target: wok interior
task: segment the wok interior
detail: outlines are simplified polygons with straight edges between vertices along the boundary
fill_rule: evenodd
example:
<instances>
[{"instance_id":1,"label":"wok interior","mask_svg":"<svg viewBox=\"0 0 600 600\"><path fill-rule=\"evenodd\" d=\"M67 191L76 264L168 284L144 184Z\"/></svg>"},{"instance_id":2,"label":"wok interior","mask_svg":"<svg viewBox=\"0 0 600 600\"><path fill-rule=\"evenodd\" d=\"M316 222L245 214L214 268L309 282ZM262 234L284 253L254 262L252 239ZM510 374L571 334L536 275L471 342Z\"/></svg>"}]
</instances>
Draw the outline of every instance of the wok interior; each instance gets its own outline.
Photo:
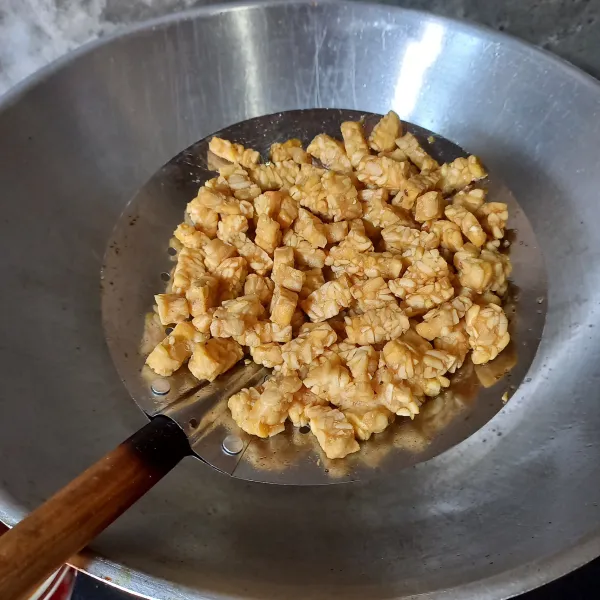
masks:
<instances>
[{"instance_id":1,"label":"wok interior","mask_svg":"<svg viewBox=\"0 0 600 600\"><path fill-rule=\"evenodd\" d=\"M166 285L159 277L173 268L173 258L168 252L172 231L181 220L187 203L194 197L199 186L215 175L207 153L210 135L181 152L164 166L138 191L121 216L108 245L103 271L103 318L109 347L117 368L136 403L150 416L164 409L186 430L198 455L217 468L240 478L273 483L302 485L346 482L386 476L395 477L400 470L433 457L461 442L488 422L503 406L502 395L512 396L528 371L541 338L545 314L546 281L542 257L530 223L507 186L492 172L484 185L488 190L488 201L506 202L509 207L510 256L515 265L510 290L505 298L505 308L510 319L511 345L494 361L485 366L474 366L469 360L451 380L451 386L438 397L425 403L420 414L412 421L400 417L385 433L374 435L357 454L341 460L327 460L311 435L303 435L288 423L286 431L272 439L262 440L244 434L231 419L224 394L218 408L219 417L204 418L205 409L200 405L196 415L190 405L194 397L202 404L208 403L204 388L190 398L189 394L202 385L184 368L168 378L171 391L162 397L152 393L152 383L158 378L144 363L148 349L164 337L164 327L155 332L156 321L145 320L144 315L152 310L152 297ZM316 134L324 132L339 139L339 125L346 120L364 120L366 132L370 130L382 115L338 109L308 109L266 115L229 126L215 135L257 150L267 159L270 144L292 138L301 139L305 147ZM405 129L417 136L425 148L440 164L467 155L460 147L434 134L434 142L427 141L433 132L405 122ZM221 442L230 432L240 436L248 446L241 456L234 459L221 450ZM152 344L144 343L148 337L155 337ZM219 380L229 379L226 373Z\"/></svg>"},{"instance_id":2,"label":"wok interior","mask_svg":"<svg viewBox=\"0 0 600 600\"><path fill-rule=\"evenodd\" d=\"M533 227L548 271L547 319L540 347L526 378L505 408L477 433L435 459L385 478L339 486L266 486L225 476L196 460L188 460L92 544L84 569L145 596L163 598L326 598L335 593L350 598L404 598L418 593L429 598L508 597L566 572L597 554L600 505L597 382L599 360L597 290L600 283L598 264L596 153L600 138L598 87L584 76L532 49L469 26L387 7L304 3L202 12L157 23L93 48L59 65L4 100L0 112L0 187L4 199L2 215L2 385L0 518L11 524L146 421L121 383L105 345L100 313L99 274L105 245L126 202L163 163L208 133L258 115L314 106L348 107L380 114L391 107L404 119L436 132L483 157L489 170L507 183Z\"/></svg>"}]
</instances>

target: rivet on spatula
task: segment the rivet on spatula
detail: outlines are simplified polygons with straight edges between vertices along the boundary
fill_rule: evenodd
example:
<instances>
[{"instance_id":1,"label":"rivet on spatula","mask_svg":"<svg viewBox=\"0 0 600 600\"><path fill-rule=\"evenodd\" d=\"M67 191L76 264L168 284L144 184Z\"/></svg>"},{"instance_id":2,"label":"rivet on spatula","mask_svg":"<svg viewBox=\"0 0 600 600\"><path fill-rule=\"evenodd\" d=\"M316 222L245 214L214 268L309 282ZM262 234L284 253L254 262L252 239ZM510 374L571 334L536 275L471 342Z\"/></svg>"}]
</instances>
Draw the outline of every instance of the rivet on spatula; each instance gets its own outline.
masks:
<instances>
[{"instance_id":1,"label":"rivet on spatula","mask_svg":"<svg viewBox=\"0 0 600 600\"><path fill-rule=\"evenodd\" d=\"M240 453L243 449L243 442L238 436L234 435L229 435L222 441L222 447L224 451L228 454L232 455L236 455Z\"/></svg>"},{"instance_id":2,"label":"rivet on spatula","mask_svg":"<svg viewBox=\"0 0 600 600\"><path fill-rule=\"evenodd\" d=\"M157 395L166 395L170 390L170 386L169 382L165 379L157 379L152 382L151 387L152 392Z\"/></svg>"}]
</instances>

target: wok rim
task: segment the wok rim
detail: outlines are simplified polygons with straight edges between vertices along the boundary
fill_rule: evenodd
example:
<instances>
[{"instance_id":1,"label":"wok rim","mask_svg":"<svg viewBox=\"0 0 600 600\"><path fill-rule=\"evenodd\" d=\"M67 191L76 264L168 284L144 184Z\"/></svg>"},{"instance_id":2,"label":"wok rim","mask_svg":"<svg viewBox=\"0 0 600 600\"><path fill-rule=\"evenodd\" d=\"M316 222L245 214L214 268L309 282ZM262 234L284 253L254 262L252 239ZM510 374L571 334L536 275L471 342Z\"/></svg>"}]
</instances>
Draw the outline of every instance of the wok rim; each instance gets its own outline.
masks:
<instances>
[{"instance_id":1,"label":"wok rim","mask_svg":"<svg viewBox=\"0 0 600 600\"><path fill-rule=\"evenodd\" d=\"M85 43L54 60L16 84L0 96L0 113L8 109L34 88L80 58L112 42L175 23L209 18L215 15L242 10L296 5L318 7L322 5L333 5L391 12L401 15L405 19L451 26L453 30L477 36L505 46L530 57L534 57L566 76L584 85L600 98L600 81L568 61L540 47L511 35L465 19L443 16L422 10L354 0L250 0L193 8L119 27L114 31ZM468 583L404 598L417 600L462 600L467 592L477 597L483 592L493 598L511 598L545 585L581 567L600 556L600 527L567 548L488 578L478 579ZM86 548L69 562L71 566L106 584L141 598L154 598L152 591L168 585L168 581L144 572L135 572ZM118 584L125 570L127 574L128 587Z\"/></svg>"}]
</instances>

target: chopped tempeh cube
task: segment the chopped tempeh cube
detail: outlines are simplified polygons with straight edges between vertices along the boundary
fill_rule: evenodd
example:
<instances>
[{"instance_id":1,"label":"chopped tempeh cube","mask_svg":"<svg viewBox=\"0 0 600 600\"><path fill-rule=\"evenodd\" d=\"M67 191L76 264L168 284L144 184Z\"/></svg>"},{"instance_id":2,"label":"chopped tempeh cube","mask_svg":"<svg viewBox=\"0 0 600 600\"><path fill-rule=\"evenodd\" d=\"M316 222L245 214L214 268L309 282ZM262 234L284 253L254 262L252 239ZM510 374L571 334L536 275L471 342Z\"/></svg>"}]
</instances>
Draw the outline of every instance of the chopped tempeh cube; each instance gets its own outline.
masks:
<instances>
[{"instance_id":1,"label":"chopped tempeh cube","mask_svg":"<svg viewBox=\"0 0 600 600\"><path fill-rule=\"evenodd\" d=\"M473 304L471 300L464 296L458 296L451 301L431 310L423 316L423 322L416 325L416 331L425 339L431 341L438 337L442 337L447 335L452 332L455 327L459 325L460 321L465 315L467 311Z\"/></svg>"},{"instance_id":2,"label":"chopped tempeh cube","mask_svg":"<svg viewBox=\"0 0 600 600\"><path fill-rule=\"evenodd\" d=\"M477 189L465 190L461 191L452 196L452 204L464 207L467 210L475 214L483 205L485 201L486 193L483 189L475 188Z\"/></svg>"},{"instance_id":3,"label":"chopped tempeh cube","mask_svg":"<svg viewBox=\"0 0 600 600\"><path fill-rule=\"evenodd\" d=\"M408 133L396 140L396 144L401 152L422 171L433 171L439 168L438 164L431 156L430 157L420 145L416 137L413 134Z\"/></svg>"},{"instance_id":4,"label":"chopped tempeh cube","mask_svg":"<svg viewBox=\"0 0 600 600\"><path fill-rule=\"evenodd\" d=\"M276 285L273 294L273 296L270 307L271 316L271 320L282 328L290 325L298 300L298 294L287 289L279 285Z\"/></svg>"},{"instance_id":5,"label":"chopped tempeh cube","mask_svg":"<svg viewBox=\"0 0 600 600\"><path fill-rule=\"evenodd\" d=\"M293 249L287 246L279 248L274 252L273 265L273 271L276 271L283 266L293 267L295 259Z\"/></svg>"},{"instance_id":6,"label":"chopped tempeh cube","mask_svg":"<svg viewBox=\"0 0 600 600\"><path fill-rule=\"evenodd\" d=\"M212 320L212 316L211 312L208 312L197 316L192 319L192 323L194 327L201 335L197 337L197 341L201 342L206 341L210 338L210 327Z\"/></svg>"},{"instance_id":7,"label":"chopped tempeh cube","mask_svg":"<svg viewBox=\"0 0 600 600\"><path fill-rule=\"evenodd\" d=\"M444 194L448 194L462 189L471 183L484 178L488 175L477 157L472 155L467 158L458 158L451 163L446 163L441 166L440 171L440 176L439 187Z\"/></svg>"},{"instance_id":8,"label":"chopped tempeh cube","mask_svg":"<svg viewBox=\"0 0 600 600\"><path fill-rule=\"evenodd\" d=\"M234 144L229 141L214 136L209 142L209 150L219 157L234 163L239 163L246 168L256 164L260 161L260 154L254 150L245 148L239 144Z\"/></svg>"},{"instance_id":9,"label":"chopped tempeh cube","mask_svg":"<svg viewBox=\"0 0 600 600\"><path fill-rule=\"evenodd\" d=\"M390 110L375 126L369 138L369 144L372 149L377 152L383 152L392 151L396 146L395 140L402 135L402 124L397 114Z\"/></svg>"},{"instance_id":10,"label":"chopped tempeh cube","mask_svg":"<svg viewBox=\"0 0 600 600\"><path fill-rule=\"evenodd\" d=\"M417 200L421 195L434 190L439 180L439 175L436 171L432 173L424 173L415 175L406 180L400 189L399 193L393 199L392 204L396 205L408 210L413 209Z\"/></svg>"},{"instance_id":11,"label":"chopped tempeh cube","mask_svg":"<svg viewBox=\"0 0 600 600\"><path fill-rule=\"evenodd\" d=\"M401 339L392 341L385 345L382 351L382 359L396 379L406 380L413 391L418 395L438 395L441 389L449 385L448 379L444 376L448 371L453 370L457 361L456 357L440 350L434 350L430 344L418 336L415 332L411 330L411 335ZM418 338L418 343L414 343L415 338Z\"/></svg>"},{"instance_id":12,"label":"chopped tempeh cube","mask_svg":"<svg viewBox=\"0 0 600 600\"><path fill-rule=\"evenodd\" d=\"M251 274L246 277L244 288L244 295L255 295L265 307L270 304L274 288L274 284L271 279L255 274Z\"/></svg>"},{"instance_id":13,"label":"chopped tempeh cube","mask_svg":"<svg viewBox=\"0 0 600 600\"><path fill-rule=\"evenodd\" d=\"M456 252L462 248L464 244L464 240L459 226L450 221L442 220L434 221L429 230L437 236L440 241L440 247L451 252Z\"/></svg>"},{"instance_id":14,"label":"chopped tempeh cube","mask_svg":"<svg viewBox=\"0 0 600 600\"><path fill-rule=\"evenodd\" d=\"M508 208L505 203L495 202L489 202L482 205L475 213L485 231L494 239L502 239L504 236L506 225L508 218Z\"/></svg>"},{"instance_id":15,"label":"chopped tempeh cube","mask_svg":"<svg viewBox=\"0 0 600 600\"><path fill-rule=\"evenodd\" d=\"M312 406L324 406L328 405L328 401L324 398L320 398L303 385L293 396L292 402L289 408L289 417L293 425L297 427L300 427L308 425L308 418L306 415L306 409Z\"/></svg>"},{"instance_id":16,"label":"chopped tempeh cube","mask_svg":"<svg viewBox=\"0 0 600 600\"><path fill-rule=\"evenodd\" d=\"M399 148L395 148L394 150L385 152L380 152L376 155L379 157L386 157L399 162L408 162L409 160L408 156ZM414 165L410 164L409 167L410 167L411 175L414 175L418 174L418 169Z\"/></svg>"},{"instance_id":17,"label":"chopped tempeh cube","mask_svg":"<svg viewBox=\"0 0 600 600\"><path fill-rule=\"evenodd\" d=\"M445 208L445 214L448 219L460 227L463 234L475 246L480 247L486 242L487 237L476 217L462 206L454 205L450 205Z\"/></svg>"},{"instance_id":18,"label":"chopped tempeh cube","mask_svg":"<svg viewBox=\"0 0 600 600\"><path fill-rule=\"evenodd\" d=\"M322 286L325 282L322 268L314 268L303 272L305 277L303 285L299 293L299 297L303 300Z\"/></svg>"},{"instance_id":19,"label":"chopped tempeh cube","mask_svg":"<svg viewBox=\"0 0 600 600\"><path fill-rule=\"evenodd\" d=\"M272 342L272 343L263 344L256 346L250 348L250 352L254 362L264 365L265 367L272 368L276 366L281 365L283 361L280 344Z\"/></svg>"},{"instance_id":20,"label":"chopped tempeh cube","mask_svg":"<svg viewBox=\"0 0 600 600\"><path fill-rule=\"evenodd\" d=\"M350 283L347 276L343 274L338 279L325 283L318 289L309 295L301 304L302 308L313 322L321 322L335 316L343 309L348 307L352 301L352 296L350 290Z\"/></svg>"},{"instance_id":21,"label":"chopped tempeh cube","mask_svg":"<svg viewBox=\"0 0 600 600\"><path fill-rule=\"evenodd\" d=\"M355 382L356 381L371 381L377 371L379 360L379 352L373 346L367 345L365 346L352 346L348 349L340 352L340 356L345 360Z\"/></svg>"},{"instance_id":22,"label":"chopped tempeh cube","mask_svg":"<svg viewBox=\"0 0 600 600\"><path fill-rule=\"evenodd\" d=\"M235 199L239 200L239 206L242 214L246 216L252 216L252 206L250 202L255 198L260 195L262 191L260 187L252 181L247 171L238 164L231 165L219 168L220 175L218 181L228 185ZM227 203L233 203L233 199L229 198Z\"/></svg>"},{"instance_id":23,"label":"chopped tempeh cube","mask_svg":"<svg viewBox=\"0 0 600 600\"><path fill-rule=\"evenodd\" d=\"M348 234L348 221L341 221L337 222L325 224L325 233L327 238L327 242L330 244L338 243L344 240Z\"/></svg>"},{"instance_id":24,"label":"chopped tempeh cube","mask_svg":"<svg viewBox=\"0 0 600 600\"><path fill-rule=\"evenodd\" d=\"M211 272L215 271L223 261L236 255L237 253L236 248L218 239L213 239L204 248L203 250L205 257L204 261L207 269Z\"/></svg>"},{"instance_id":25,"label":"chopped tempeh cube","mask_svg":"<svg viewBox=\"0 0 600 600\"><path fill-rule=\"evenodd\" d=\"M465 330L465 326L463 321L462 321L445 335L435 338L433 342L436 350L441 350L449 354L453 355L456 359L455 367L454 371L462 366L471 348L469 342L469 338Z\"/></svg>"},{"instance_id":26,"label":"chopped tempeh cube","mask_svg":"<svg viewBox=\"0 0 600 600\"><path fill-rule=\"evenodd\" d=\"M398 416L404 416L414 418L420 411L420 402L414 395L409 385L403 382L385 381L377 385L377 399L380 404Z\"/></svg>"},{"instance_id":27,"label":"chopped tempeh cube","mask_svg":"<svg viewBox=\"0 0 600 600\"><path fill-rule=\"evenodd\" d=\"M321 184L327 207L324 213L326 218L336 221L355 219L361 217L363 213L363 209L358 197L358 193L350 177L332 171L328 171L321 176Z\"/></svg>"},{"instance_id":28,"label":"chopped tempeh cube","mask_svg":"<svg viewBox=\"0 0 600 600\"><path fill-rule=\"evenodd\" d=\"M276 221L281 228L288 228L298 215L299 203L288 194L283 192L266 192L255 199L254 204L255 210L258 216L265 216Z\"/></svg>"},{"instance_id":29,"label":"chopped tempeh cube","mask_svg":"<svg viewBox=\"0 0 600 600\"><path fill-rule=\"evenodd\" d=\"M200 230L186 223L182 223L175 229L174 236L186 247L199 250L203 248L210 240L208 236Z\"/></svg>"},{"instance_id":30,"label":"chopped tempeh cube","mask_svg":"<svg viewBox=\"0 0 600 600\"><path fill-rule=\"evenodd\" d=\"M364 224L361 219L354 219L350 224L350 231L344 240L339 244L331 248L329 252L329 258L333 261L356 255L363 256L368 252L372 252L373 248L373 243L366 233Z\"/></svg>"},{"instance_id":31,"label":"chopped tempeh cube","mask_svg":"<svg viewBox=\"0 0 600 600\"><path fill-rule=\"evenodd\" d=\"M352 170L352 166L342 143L325 134L318 134L311 142L307 148L307 152L319 160L326 168L343 173L350 173Z\"/></svg>"},{"instance_id":32,"label":"chopped tempeh cube","mask_svg":"<svg viewBox=\"0 0 600 600\"><path fill-rule=\"evenodd\" d=\"M231 244L231 240L240 234L248 231L249 224L248 223L248 219L242 215L223 215L218 225L217 237L224 242Z\"/></svg>"},{"instance_id":33,"label":"chopped tempeh cube","mask_svg":"<svg viewBox=\"0 0 600 600\"><path fill-rule=\"evenodd\" d=\"M258 319L264 315L265 309L256 296L240 296L234 299L223 302L221 306L214 311L210 331L213 337L218 337L223 338L240 336L247 328L255 323Z\"/></svg>"},{"instance_id":34,"label":"chopped tempeh cube","mask_svg":"<svg viewBox=\"0 0 600 600\"><path fill-rule=\"evenodd\" d=\"M189 317L190 313L188 302L185 297L173 293L169 294L159 294L154 296L157 305L159 318L162 324L165 325L186 321Z\"/></svg>"},{"instance_id":35,"label":"chopped tempeh cube","mask_svg":"<svg viewBox=\"0 0 600 600\"><path fill-rule=\"evenodd\" d=\"M365 253L361 253L352 248L343 248L342 251L338 251L339 246L331 249L326 261L335 273L340 273L345 272L350 275L355 275L371 277L382 277L385 279L394 279L398 277L403 269L402 259L398 256L387 252L381 253L371 252Z\"/></svg>"},{"instance_id":36,"label":"chopped tempeh cube","mask_svg":"<svg viewBox=\"0 0 600 600\"><path fill-rule=\"evenodd\" d=\"M484 248L481 252L480 258L490 264L492 268L492 279L490 287L491 291L503 296L507 290L508 284L507 278L509 277L512 271L512 266L509 258L505 255L500 253L496 250L492 250Z\"/></svg>"},{"instance_id":37,"label":"chopped tempeh cube","mask_svg":"<svg viewBox=\"0 0 600 600\"><path fill-rule=\"evenodd\" d=\"M394 296L391 292L386 281L381 276L374 278L367 278L363 280L356 281L351 289L352 296L356 301L358 307L361 311L365 312L372 309L381 308L387 304L396 302Z\"/></svg>"},{"instance_id":38,"label":"chopped tempeh cube","mask_svg":"<svg viewBox=\"0 0 600 600\"><path fill-rule=\"evenodd\" d=\"M323 406L310 406L304 411L307 417L312 431L316 437L321 447L329 459L343 458L349 454L359 451L360 447L354 436L354 428L341 411Z\"/></svg>"},{"instance_id":39,"label":"chopped tempeh cube","mask_svg":"<svg viewBox=\"0 0 600 600\"><path fill-rule=\"evenodd\" d=\"M365 139L363 128L361 123L359 122L348 121L341 124L341 131L344 143L346 153L351 163L352 167L356 168L363 157L370 154L369 147Z\"/></svg>"},{"instance_id":40,"label":"chopped tempeh cube","mask_svg":"<svg viewBox=\"0 0 600 600\"><path fill-rule=\"evenodd\" d=\"M301 140L293 138L281 143L275 143L271 145L270 152L270 158L274 163L291 160L299 164L306 163L310 163L311 159L307 152L303 149Z\"/></svg>"},{"instance_id":41,"label":"chopped tempeh cube","mask_svg":"<svg viewBox=\"0 0 600 600\"><path fill-rule=\"evenodd\" d=\"M508 331L508 320L502 308L493 303L486 306L473 305L466 313L466 331L469 337L469 342L473 350L472 359L474 364L484 364L492 360L508 345L510 338Z\"/></svg>"},{"instance_id":42,"label":"chopped tempeh cube","mask_svg":"<svg viewBox=\"0 0 600 600\"><path fill-rule=\"evenodd\" d=\"M284 343L291 341L292 337L292 329L291 325L282 327L270 321L259 321L249 326L243 331L241 335L236 337L235 340L242 345L252 347L273 342Z\"/></svg>"},{"instance_id":43,"label":"chopped tempeh cube","mask_svg":"<svg viewBox=\"0 0 600 600\"><path fill-rule=\"evenodd\" d=\"M301 207L298 217L294 223L293 228L296 233L306 240L313 246L317 248L324 248L327 244L327 238L323 222L317 217Z\"/></svg>"},{"instance_id":44,"label":"chopped tempeh cube","mask_svg":"<svg viewBox=\"0 0 600 600\"><path fill-rule=\"evenodd\" d=\"M305 273L292 267L283 264L282 266L272 272L272 279L275 283L292 291L297 292L301 292L305 279Z\"/></svg>"},{"instance_id":45,"label":"chopped tempeh cube","mask_svg":"<svg viewBox=\"0 0 600 600\"><path fill-rule=\"evenodd\" d=\"M302 384L298 376L288 376L276 375L265 382L261 389L253 388L243 390L229 399L228 404L235 422L246 432L264 438L272 436L284 430L284 424L295 393L299 390Z\"/></svg>"},{"instance_id":46,"label":"chopped tempeh cube","mask_svg":"<svg viewBox=\"0 0 600 600\"><path fill-rule=\"evenodd\" d=\"M255 243L270 255L273 255L275 249L279 247L282 238L281 227L278 222L266 215L260 215L256 226Z\"/></svg>"},{"instance_id":47,"label":"chopped tempeh cube","mask_svg":"<svg viewBox=\"0 0 600 600\"><path fill-rule=\"evenodd\" d=\"M415 255L410 260L410 264L403 276L403 279L411 280L418 285L423 285L434 281L441 278L450 276L450 272L448 264L436 249L425 249L417 246ZM392 287L392 282L390 282L390 290L400 297L404 297L400 294L397 294ZM408 259L408 252L403 254L403 258Z\"/></svg>"},{"instance_id":48,"label":"chopped tempeh cube","mask_svg":"<svg viewBox=\"0 0 600 600\"><path fill-rule=\"evenodd\" d=\"M283 179L277 167L273 164L269 164L265 165L258 165L252 168L248 169L248 176L251 182L257 185L260 190L264 192L280 190L284 185ZM255 188L251 188L253 192L257 189Z\"/></svg>"},{"instance_id":49,"label":"chopped tempeh cube","mask_svg":"<svg viewBox=\"0 0 600 600\"><path fill-rule=\"evenodd\" d=\"M352 426L356 437L363 441L368 440L374 433L380 433L386 429L393 420L393 413L383 406L364 408L359 407L343 410L343 413Z\"/></svg>"},{"instance_id":50,"label":"chopped tempeh cube","mask_svg":"<svg viewBox=\"0 0 600 600\"><path fill-rule=\"evenodd\" d=\"M434 307L439 305L451 299L454 295L455 291L448 277L444 277L427 282L424 284L417 283L410 279L400 279L390 282L390 289L392 289L394 294L404 299L403 306L408 316L412 317L423 314Z\"/></svg>"},{"instance_id":51,"label":"chopped tempeh cube","mask_svg":"<svg viewBox=\"0 0 600 600\"><path fill-rule=\"evenodd\" d=\"M439 247L439 239L435 233L431 232L422 231L418 229L406 227L397 222L383 229L381 233L388 250L397 250L404 251L413 246L421 247L427 249L433 249Z\"/></svg>"},{"instance_id":52,"label":"chopped tempeh cube","mask_svg":"<svg viewBox=\"0 0 600 600\"><path fill-rule=\"evenodd\" d=\"M408 316L414 316L423 313L437 305L449 300L454 294L454 288L449 280L450 273L449 266L437 250L424 250L418 246L419 255L408 268L403 277L389 282L389 287L393 294L404 300Z\"/></svg>"},{"instance_id":53,"label":"chopped tempeh cube","mask_svg":"<svg viewBox=\"0 0 600 600\"><path fill-rule=\"evenodd\" d=\"M216 237L219 219L219 214L215 211L200 203L197 198L196 198L189 202L186 209L186 213L196 229L204 233L208 238L212 239Z\"/></svg>"},{"instance_id":54,"label":"chopped tempeh cube","mask_svg":"<svg viewBox=\"0 0 600 600\"><path fill-rule=\"evenodd\" d=\"M284 194L281 200L280 208L278 213L276 219L282 229L290 228L294 220L298 217L299 211L299 202L288 194Z\"/></svg>"},{"instance_id":55,"label":"chopped tempeh cube","mask_svg":"<svg viewBox=\"0 0 600 600\"><path fill-rule=\"evenodd\" d=\"M219 292L219 283L217 278L213 276L208 275L201 277L194 281L193 285L186 291L186 297L188 301L190 309L190 314L195 317L207 313L208 310L217 304Z\"/></svg>"},{"instance_id":56,"label":"chopped tempeh cube","mask_svg":"<svg viewBox=\"0 0 600 600\"><path fill-rule=\"evenodd\" d=\"M290 190L290 195L294 199L302 206L314 212L323 216L327 215L329 208L327 202L326 195L323 189L322 178L326 171L312 165L305 164L301 167L300 172L294 184Z\"/></svg>"},{"instance_id":57,"label":"chopped tempeh cube","mask_svg":"<svg viewBox=\"0 0 600 600\"><path fill-rule=\"evenodd\" d=\"M400 190L410 175L409 162L399 162L387 157L364 156L357 168L357 176L360 181L367 185L373 185L392 190Z\"/></svg>"},{"instance_id":58,"label":"chopped tempeh cube","mask_svg":"<svg viewBox=\"0 0 600 600\"><path fill-rule=\"evenodd\" d=\"M282 192L265 192L254 199L254 208L257 216L263 215L274 219L280 210L281 202L284 195Z\"/></svg>"},{"instance_id":59,"label":"chopped tempeh cube","mask_svg":"<svg viewBox=\"0 0 600 600\"><path fill-rule=\"evenodd\" d=\"M204 343L199 343L194 345L193 352L188 365L189 370L197 379L212 381L219 375L227 371L239 360L243 357L244 353L242 348L236 341L229 339L217 339L213 338Z\"/></svg>"},{"instance_id":60,"label":"chopped tempeh cube","mask_svg":"<svg viewBox=\"0 0 600 600\"><path fill-rule=\"evenodd\" d=\"M328 323L320 323L312 328L303 330L301 329L299 336L287 343L282 348L282 356L285 363L291 369L299 369L301 365L309 364L324 352L327 347L332 345L337 339L337 335Z\"/></svg>"},{"instance_id":61,"label":"chopped tempeh cube","mask_svg":"<svg viewBox=\"0 0 600 600\"><path fill-rule=\"evenodd\" d=\"M238 199L225 195L214 189L205 186L200 188L197 197L188 206L188 211L193 221L192 209L197 205L202 206L222 215L242 215L248 217L253 217L253 205L244 198Z\"/></svg>"},{"instance_id":62,"label":"chopped tempeh cube","mask_svg":"<svg viewBox=\"0 0 600 600\"><path fill-rule=\"evenodd\" d=\"M352 384L352 378L349 371L339 358L337 354L327 352L314 362L309 365L307 374L304 378L304 385L317 395L326 398L335 405L340 406L345 405L348 400L348 392Z\"/></svg>"},{"instance_id":63,"label":"chopped tempeh cube","mask_svg":"<svg viewBox=\"0 0 600 600\"><path fill-rule=\"evenodd\" d=\"M304 283L305 277L303 272L294 268L294 250L290 247L277 248L274 255L272 279L275 283L295 292L300 292Z\"/></svg>"},{"instance_id":64,"label":"chopped tempeh cube","mask_svg":"<svg viewBox=\"0 0 600 600\"><path fill-rule=\"evenodd\" d=\"M417 225L409 211L398 206L388 204L389 190L381 189L372 190L367 189L359 191L359 197L363 204L363 220L378 228L383 228L396 223L413 228Z\"/></svg>"},{"instance_id":65,"label":"chopped tempeh cube","mask_svg":"<svg viewBox=\"0 0 600 600\"><path fill-rule=\"evenodd\" d=\"M206 270L204 262L204 251L184 247L180 252L178 256L178 261L173 273L172 282L172 292L176 294L183 295L194 283L197 280L206 274Z\"/></svg>"},{"instance_id":66,"label":"chopped tempeh cube","mask_svg":"<svg viewBox=\"0 0 600 600\"><path fill-rule=\"evenodd\" d=\"M298 164L291 160L282 161L274 163L277 174L281 177L283 184L281 188L281 192L290 192L291 188L295 185L301 169L301 165Z\"/></svg>"},{"instance_id":67,"label":"chopped tempeh cube","mask_svg":"<svg viewBox=\"0 0 600 600\"><path fill-rule=\"evenodd\" d=\"M415 206L415 220L420 223L442 218L444 214L445 203L440 193L436 191L431 191L423 194L417 198Z\"/></svg>"},{"instance_id":68,"label":"chopped tempeh cube","mask_svg":"<svg viewBox=\"0 0 600 600\"><path fill-rule=\"evenodd\" d=\"M321 268L325 265L326 255L323 250L315 248L307 241L292 230L288 230L283 236L282 241L285 246L292 248L295 260L298 266L305 268Z\"/></svg>"},{"instance_id":69,"label":"chopped tempeh cube","mask_svg":"<svg viewBox=\"0 0 600 600\"><path fill-rule=\"evenodd\" d=\"M224 179L217 177L206 180L203 187L208 188L226 196L232 196L232 190ZM222 167L226 165L227 163L221 161L215 168L214 170L218 170Z\"/></svg>"},{"instance_id":70,"label":"chopped tempeh cube","mask_svg":"<svg viewBox=\"0 0 600 600\"><path fill-rule=\"evenodd\" d=\"M219 292L221 300L226 300L235 298L241 294L248 271L248 266L246 260L242 257L226 258L214 271L214 275L219 281Z\"/></svg>"},{"instance_id":71,"label":"chopped tempeh cube","mask_svg":"<svg viewBox=\"0 0 600 600\"><path fill-rule=\"evenodd\" d=\"M362 345L376 344L388 340L392 340L397 338L409 328L409 322L408 318L405 314L397 305L391 303L382 308L369 310L361 315L345 318L347 342Z\"/></svg>"},{"instance_id":72,"label":"chopped tempeh cube","mask_svg":"<svg viewBox=\"0 0 600 600\"><path fill-rule=\"evenodd\" d=\"M265 275L273 268L273 262L269 255L261 248L249 239L245 234L241 233L232 239L231 242L236 249L240 256L245 258L250 269L260 275Z\"/></svg>"},{"instance_id":73,"label":"chopped tempeh cube","mask_svg":"<svg viewBox=\"0 0 600 600\"><path fill-rule=\"evenodd\" d=\"M184 322L178 324L169 335L166 336L152 351L146 359L146 364L159 375L164 376L169 376L175 371L180 368L183 364L192 354L192 348L198 334L192 324L188 322Z\"/></svg>"},{"instance_id":74,"label":"chopped tempeh cube","mask_svg":"<svg viewBox=\"0 0 600 600\"><path fill-rule=\"evenodd\" d=\"M374 249L372 240L367 236L364 223L361 219L353 219L350 223L350 229L348 234L344 241L340 245L340 247L350 247L361 253L372 252Z\"/></svg>"},{"instance_id":75,"label":"chopped tempeh cube","mask_svg":"<svg viewBox=\"0 0 600 600\"><path fill-rule=\"evenodd\" d=\"M483 293L489 289L493 281L494 271L491 263L482 259L479 250L471 244L465 244L461 250L455 253L453 261L458 273L458 278L462 286L473 290L477 293Z\"/></svg>"}]
</instances>

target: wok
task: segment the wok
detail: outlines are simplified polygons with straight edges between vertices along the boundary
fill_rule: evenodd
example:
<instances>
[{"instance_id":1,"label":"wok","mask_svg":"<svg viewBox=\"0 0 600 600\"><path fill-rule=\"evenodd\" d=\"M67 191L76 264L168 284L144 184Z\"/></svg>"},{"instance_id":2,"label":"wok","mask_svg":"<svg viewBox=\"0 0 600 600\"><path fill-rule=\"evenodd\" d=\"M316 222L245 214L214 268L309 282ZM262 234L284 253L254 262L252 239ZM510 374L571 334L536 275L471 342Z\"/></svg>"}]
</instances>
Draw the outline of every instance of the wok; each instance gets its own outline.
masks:
<instances>
[{"instance_id":1,"label":"wok","mask_svg":"<svg viewBox=\"0 0 600 600\"><path fill-rule=\"evenodd\" d=\"M106 348L100 315L99 271L106 244L127 200L158 167L191 143L229 124L272 112L311 107L341 107L380 113L391 107L403 117L485 157L486 165L508 185L532 225L547 266L547 291L539 299L549 310L537 355L526 377L503 410L475 435L433 460L379 480L324 487L274 487L229 478L189 458L95 542L77 564L92 574L152 598L324 598L340 593L350 598L422 598L507 597L548 581L600 554L598 463L596 389L598 353L596 293L598 274L593 259L600 243L595 237L596 158L600 127L594 117L600 107L600 90L593 80L547 54L489 31L419 13L358 4L290 2L202 10L157 21L88 47L45 70L5 98L0 108L0 188L3 194L2 245L2 385L0 518L10 525L144 422L119 380Z\"/></svg>"}]
</instances>

